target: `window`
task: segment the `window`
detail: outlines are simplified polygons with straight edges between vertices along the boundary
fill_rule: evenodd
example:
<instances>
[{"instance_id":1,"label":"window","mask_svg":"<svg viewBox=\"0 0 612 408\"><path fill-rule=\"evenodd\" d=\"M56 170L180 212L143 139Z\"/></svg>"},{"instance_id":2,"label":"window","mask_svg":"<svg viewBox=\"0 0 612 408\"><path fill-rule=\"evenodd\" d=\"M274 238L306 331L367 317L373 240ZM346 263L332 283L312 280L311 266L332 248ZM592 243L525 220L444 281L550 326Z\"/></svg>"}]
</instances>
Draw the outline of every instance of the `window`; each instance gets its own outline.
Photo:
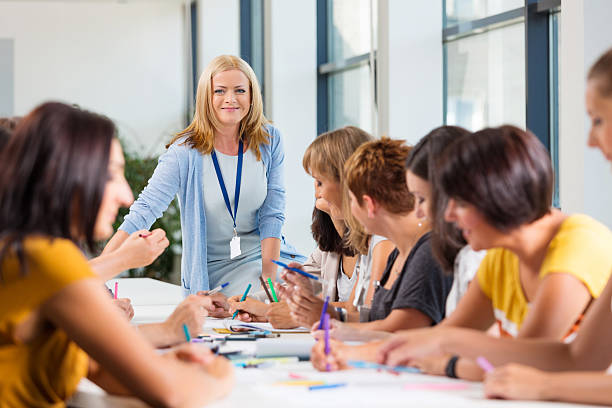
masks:
<instances>
[{"instance_id":1,"label":"window","mask_svg":"<svg viewBox=\"0 0 612 408\"><path fill-rule=\"evenodd\" d=\"M375 57L377 6L377 0L317 0L317 43L318 87L317 91L318 105L318 134L326 131L347 125L357 126L372 133L376 128L375 71Z\"/></svg>"},{"instance_id":2,"label":"window","mask_svg":"<svg viewBox=\"0 0 612 408\"><path fill-rule=\"evenodd\" d=\"M445 124L462 126L473 131L489 126L511 124L531 130L549 150L556 175L558 170L558 31L560 0L445 0L443 37L444 49L444 114ZM553 204L559 206L558 177L556 177Z\"/></svg>"},{"instance_id":3,"label":"window","mask_svg":"<svg viewBox=\"0 0 612 408\"><path fill-rule=\"evenodd\" d=\"M265 100L264 67L264 0L240 0L240 50L241 58L245 60L252 68L255 73L260 85L263 100Z\"/></svg>"}]
</instances>

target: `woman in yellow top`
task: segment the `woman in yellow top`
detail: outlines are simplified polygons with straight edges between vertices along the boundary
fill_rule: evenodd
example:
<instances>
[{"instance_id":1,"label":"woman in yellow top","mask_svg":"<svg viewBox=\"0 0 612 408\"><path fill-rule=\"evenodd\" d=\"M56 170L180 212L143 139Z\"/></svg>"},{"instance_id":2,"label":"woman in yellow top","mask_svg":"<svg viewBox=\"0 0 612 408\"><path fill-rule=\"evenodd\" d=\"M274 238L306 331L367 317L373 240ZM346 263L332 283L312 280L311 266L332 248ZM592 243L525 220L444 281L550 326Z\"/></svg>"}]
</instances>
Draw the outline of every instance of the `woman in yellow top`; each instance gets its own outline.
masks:
<instances>
[{"instance_id":1,"label":"woman in yellow top","mask_svg":"<svg viewBox=\"0 0 612 408\"><path fill-rule=\"evenodd\" d=\"M482 379L484 373L473 361L454 349L449 349L446 353L431 355L420 350L445 341L472 346L464 334L466 329L477 330L479 336L488 337L485 331L495 322L502 329L501 334L521 338L549 338L561 340L572 333L581 316L601 293L612 269L612 233L604 226L584 215L567 215L551 207L553 175L548 153L534 135L511 126L483 130L459 138L444 151L437 167L438 178L435 183L449 200L445 212L446 221L455 223L473 250L490 250L482 261L475 280L452 314L435 328L402 332L389 339L378 350L380 360L390 364L416 364L429 373L471 379ZM458 330L450 336L447 331Z\"/></svg>"},{"instance_id":2,"label":"woman in yellow top","mask_svg":"<svg viewBox=\"0 0 612 408\"><path fill-rule=\"evenodd\" d=\"M123 174L124 161L119 142L114 138L115 128L109 119L59 103L45 103L24 118L0 158L0 406L61 406L73 394L80 379L85 375L112 394L133 395L154 406L199 406L226 394L232 385L232 369L226 360L214 357L209 352L186 346L162 356L132 328L110 300L104 286L91 269L78 246L92 246L96 240L107 238L113 233L112 223L120 206L129 204L132 196Z\"/></svg>"}]
</instances>

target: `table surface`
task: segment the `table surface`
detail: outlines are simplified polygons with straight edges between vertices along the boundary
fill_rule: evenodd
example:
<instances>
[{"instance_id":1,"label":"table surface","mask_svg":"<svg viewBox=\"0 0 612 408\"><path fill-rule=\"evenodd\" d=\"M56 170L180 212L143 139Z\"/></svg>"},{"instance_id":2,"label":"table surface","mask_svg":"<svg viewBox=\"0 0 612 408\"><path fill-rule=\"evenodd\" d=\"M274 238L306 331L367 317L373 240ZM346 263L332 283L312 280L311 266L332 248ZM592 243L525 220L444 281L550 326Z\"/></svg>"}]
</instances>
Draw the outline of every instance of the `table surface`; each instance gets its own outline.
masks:
<instances>
[{"instance_id":1,"label":"table surface","mask_svg":"<svg viewBox=\"0 0 612 408\"><path fill-rule=\"evenodd\" d=\"M356 407L367 406L404 407L408 405L419 407L531 407L566 408L591 406L586 405L546 402L493 400L484 399L482 384L419 374L404 374L398 375L372 370L352 370L328 373L315 371L309 362L280 363L264 368L237 368L235 385L231 395L208 406L218 408L235 407L248 405L254 407ZM182 299L182 289L178 286L144 278L119 279L119 297L130 297L135 311L134 321L139 323L146 322L163 321ZM135 399L111 396L88 380L84 380L68 405L76 407L142 407L146 405ZM309 391L307 387L283 384L298 375L306 380L347 384L340 388ZM276 341L283 342L308 339L308 334L283 334ZM233 342L232 346L241 348L246 352L252 352L256 342ZM220 324L219 320L209 319L202 331L209 332ZM113 290L115 279L106 283Z\"/></svg>"}]
</instances>

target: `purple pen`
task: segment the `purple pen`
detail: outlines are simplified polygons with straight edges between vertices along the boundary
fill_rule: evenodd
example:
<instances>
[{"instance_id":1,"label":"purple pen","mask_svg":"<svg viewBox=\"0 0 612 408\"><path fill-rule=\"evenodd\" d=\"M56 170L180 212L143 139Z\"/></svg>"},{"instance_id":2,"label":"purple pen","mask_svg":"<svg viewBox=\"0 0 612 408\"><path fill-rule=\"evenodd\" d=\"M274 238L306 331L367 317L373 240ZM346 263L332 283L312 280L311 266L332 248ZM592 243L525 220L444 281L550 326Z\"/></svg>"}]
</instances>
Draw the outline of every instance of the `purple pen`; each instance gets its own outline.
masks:
<instances>
[{"instance_id":1,"label":"purple pen","mask_svg":"<svg viewBox=\"0 0 612 408\"><path fill-rule=\"evenodd\" d=\"M323 328L325 332L324 336L325 348L325 352L326 356L328 356L330 352L329 335L329 316L330 315L326 314L323 317ZM330 363L326 363L326 371L331 371Z\"/></svg>"},{"instance_id":2,"label":"purple pen","mask_svg":"<svg viewBox=\"0 0 612 408\"><path fill-rule=\"evenodd\" d=\"M330 297L328 296L326 296L322 310L320 320L318 329L320 330L323 328L323 324L324 316L326 315L328 306L329 304Z\"/></svg>"},{"instance_id":3,"label":"purple pen","mask_svg":"<svg viewBox=\"0 0 612 408\"><path fill-rule=\"evenodd\" d=\"M476 359L477 364L486 372L490 372L494 370L494 366L484 357L481 356Z\"/></svg>"}]
</instances>

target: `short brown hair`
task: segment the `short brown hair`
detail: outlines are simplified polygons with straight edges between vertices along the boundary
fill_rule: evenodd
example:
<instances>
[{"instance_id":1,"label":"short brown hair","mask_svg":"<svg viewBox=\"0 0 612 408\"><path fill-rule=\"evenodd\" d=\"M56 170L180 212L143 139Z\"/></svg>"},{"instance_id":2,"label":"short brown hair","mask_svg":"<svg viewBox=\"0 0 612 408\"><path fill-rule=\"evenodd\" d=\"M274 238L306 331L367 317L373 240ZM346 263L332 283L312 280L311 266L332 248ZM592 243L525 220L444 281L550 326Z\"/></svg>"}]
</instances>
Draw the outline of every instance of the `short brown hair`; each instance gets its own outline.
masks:
<instances>
[{"instance_id":1,"label":"short brown hair","mask_svg":"<svg viewBox=\"0 0 612 408\"><path fill-rule=\"evenodd\" d=\"M461 137L450 145L445 151L439 165L440 186L448 197L461 200L472 205L481 212L490 224L499 230L506 231L524 224L530 223L549 213L552 199L553 173L549 155L545 148L533 134L513 126L506 125L496 128L487 128L468 136Z\"/></svg>"},{"instance_id":2,"label":"short brown hair","mask_svg":"<svg viewBox=\"0 0 612 408\"><path fill-rule=\"evenodd\" d=\"M406 179L405 162L411 150L403 140L394 140L383 136L382 139L370 142L360 146L345 164L345 174L347 186L357 199L359 205L363 205L363 194L371 197L387 210L396 214L410 213L414 208L414 198L407 188Z\"/></svg>"},{"instance_id":3,"label":"short brown hair","mask_svg":"<svg viewBox=\"0 0 612 408\"><path fill-rule=\"evenodd\" d=\"M602 97L612 97L612 48L611 48L598 58L596 62L592 66L589 71L587 78L589 80L593 80L597 81L597 88Z\"/></svg>"}]
</instances>

